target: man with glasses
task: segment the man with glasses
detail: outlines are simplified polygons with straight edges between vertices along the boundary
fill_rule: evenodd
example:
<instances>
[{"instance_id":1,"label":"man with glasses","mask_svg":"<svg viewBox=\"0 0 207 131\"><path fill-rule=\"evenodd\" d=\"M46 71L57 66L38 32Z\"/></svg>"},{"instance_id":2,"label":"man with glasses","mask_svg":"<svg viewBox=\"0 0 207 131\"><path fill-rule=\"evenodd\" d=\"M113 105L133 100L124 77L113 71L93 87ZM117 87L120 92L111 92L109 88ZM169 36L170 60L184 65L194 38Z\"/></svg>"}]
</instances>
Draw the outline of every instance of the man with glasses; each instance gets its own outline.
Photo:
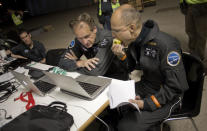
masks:
<instances>
[{"instance_id":1,"label":"man with glasses","mask_svg":"<svg viewBox=\"0 0 207 131\"><path fill-rule=\"evenodd\" d=\"M176 39L169 35L159 30L158 26L153 20L149 20L142 25L140 14L132 7L128 5L123 5L115 11L112 15L111 19L111 23L112 35L121 41L123 45L113 45L112 49L114 53L120 57L127 56L128 69L131 71L134 69L138 69L143 70L143 74L140 82L136 83L135 86L136 98L128 101L137 104L141 111L141 114L137 110L131 109L123 112L123 116L118 123L118 131L143 131L160 130L160 122L169 116L179 105L181 101L183 94L188 88L187 79L186 81L185 71L182 60L180 43ZM124 52L122 49L122 46L128 47L128 51Z\"/></svg>"},{"instance_id":2,"label":"man with glasses","mask_svg":"<svg viewBox=\"0 0 207 131\"><path fill-rule=\"evenodd\" d=\"M46 52L45 48L43 44L37 41L31 39L31 35L27 30L21 29L19 31L19 36L23 43L22 43L11 49L11 51L7 51L7 54L11 54L12 57L16 58L25 59L29 59L36 62L45 63L46 61L46 56L45 52Z\"/></svg>"},{"instance_id":3,"label":"man with glasses","mask_svg":"<svg viewBox=\"0 0 207 131\"><path fill-rule=\"evenodd\" d=\"M128 74L126 71L124 64L115 56L111 50L112 42L113 44L113 39L111 33L109 31L101 29L96 26L94 21L92 17L88 14L87 13L83 13L69 23L70 28L72 29L76 37L70 44L67 51L66 52L62 57L60 60L59 65L62 68L69 71L75 71L79 72L83 74L92 75L101 75L109 77L123 80L127 80L128 78ZM80 58L84 55L87 59L82 59Z\"/></svg>"}]
</instances>

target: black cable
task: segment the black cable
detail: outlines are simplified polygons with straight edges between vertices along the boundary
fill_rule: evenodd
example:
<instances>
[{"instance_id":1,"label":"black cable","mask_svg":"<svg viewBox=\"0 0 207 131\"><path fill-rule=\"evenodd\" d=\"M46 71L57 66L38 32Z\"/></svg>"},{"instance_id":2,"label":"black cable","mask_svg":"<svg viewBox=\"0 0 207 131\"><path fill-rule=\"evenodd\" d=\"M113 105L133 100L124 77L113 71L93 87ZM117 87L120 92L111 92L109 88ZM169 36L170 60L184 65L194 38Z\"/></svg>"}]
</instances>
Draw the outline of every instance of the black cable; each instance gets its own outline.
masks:
<instances>
[{"instance_id":1,"label":"black cable","mask_svg":"<svg viewBox=\"0 0 207 131\"><path fill-rule=\"evenodd\" d=\"M13 85L11 87L3 91L0 92L4 92L6 93L1 93L4 95L0 96L0 103L2 103L6 101L13 93L17 91L16 87Z\"/></svg>"},{"instance_id":2,"label":"black cable","mask_svg":"<svg viewBox=\"0 0 207 131\"><path fill-rule=\"evenodd\" d=\"M7 111L4 109L0 109L0 110L4 111L5 115L5 117L4 115L5 119L12 119L12 116L10 114L7 118Z\"/></svg>"},{"instance_id":3,"label":"black cable","mask_svg":"<svg viewBox=\"0 0 207 131\"><path fill-rule=\"evenodd\" d=\"M1 82L0 83L0 92L3 91L8 88L12 86L11 85L15 84L13 83L18 83L15 78L11 78L11 79ZM14 80L16 81L11 81Z\"/></svg>"},{"instance_id":4,"label":"black cable","mask_svg":"<svg viewBox=\"0 0 207 131\"><path fill-rule=\"evenodd\" d=\"M13 93L17 91L17 88L21 85L16 82L16 78L15 81L9 82L10 81L13 79L15 78L13 78L7 81L1 82L0 89L0 103L2 103L6 101Z\"/></svg>"},{"instance_id":5,"label":"black cable","mask_svg":"<svg viewBox=\"0 0 207 131\"><path fill-rule=\"evenodd\" d=\"M0 82L0 85L2 85L10 81L11 80L5 80L7 81Z\"/></svg>"},{"instance_id":6,"label":"black cable","mask_svg":"<svg viewBox=\"0 0 207 131\"><path fill-rule=\"evenodd\" d=\"M11 86L11 83L9 82L3 82L5 83L1 83L0 86L0 92L3 91L4 91Z\"/></svg>"},{"instance_id":7,"label":"black cable","mask_svg":"<svg viewBox=\"0 0 207 131\"><path fill-rule=\"evenodd\" d=\"M2 103L7 100L12 93L9 89L7 89L3 92L6 92L1 94L3 94L0 98L0 103Z\"/></svg>"}]
</instances>

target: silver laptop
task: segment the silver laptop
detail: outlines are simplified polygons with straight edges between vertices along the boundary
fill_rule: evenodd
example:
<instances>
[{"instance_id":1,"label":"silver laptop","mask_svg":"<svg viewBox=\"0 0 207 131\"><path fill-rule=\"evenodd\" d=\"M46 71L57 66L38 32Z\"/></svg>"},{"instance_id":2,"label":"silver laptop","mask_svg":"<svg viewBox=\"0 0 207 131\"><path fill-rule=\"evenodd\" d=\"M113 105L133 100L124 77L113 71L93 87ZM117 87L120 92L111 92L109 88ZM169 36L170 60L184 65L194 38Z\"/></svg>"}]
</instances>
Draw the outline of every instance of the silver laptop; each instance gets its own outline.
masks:
<instances>
[{"instance_id":1,"label":"silver laptop","mask_svg":"<svg viewBox=\"0 0 207 131\"><path fill-rule=\"evenodd\" d=\"M60 87L61 91L68 94L84 99L88 100L92 100L98 96L111 82L111 79L107 78L98 77L94 76L81 75L75 79L71 77L68 76L60 75L48 72L43 72L52 80L53 80L56 85Z\"/></svg>"},{"instance_id":2,"label":"silver laptop","mask_svg":"<svg viewBox=\"0 0 207 131\"><path fill-rule=\"evenodd\" d=\"M45 96L45 94L49 93L53 90L55 89L56 85L46 76L45 75L37 80L33 83L30 78L22 73L21 73L11 70L11 72L18 81L25 87L30 89L37 94L41 96Z\"/></svg>"}]
</instances>

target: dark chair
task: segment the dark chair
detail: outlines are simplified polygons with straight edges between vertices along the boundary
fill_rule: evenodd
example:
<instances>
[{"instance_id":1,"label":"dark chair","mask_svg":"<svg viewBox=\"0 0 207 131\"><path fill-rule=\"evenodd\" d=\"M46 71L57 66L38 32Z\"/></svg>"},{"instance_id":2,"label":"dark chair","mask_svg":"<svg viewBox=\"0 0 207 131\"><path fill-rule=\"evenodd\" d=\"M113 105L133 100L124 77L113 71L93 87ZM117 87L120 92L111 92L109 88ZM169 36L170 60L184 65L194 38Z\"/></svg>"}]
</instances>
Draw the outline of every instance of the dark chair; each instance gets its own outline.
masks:
<instances>
[{"instance_id":1,"label":"dark chair","mask_svg":"<svg viewBox=\"0 0 207 131\"><path fill-rule=\"evenodd\" d=\"M52 49L48 51L46 55L46 64L54 66L58 66L59 61L61 57L66 50L67 49Z\"/></svg>"},{"instance_id":2,"label":"dark chair","mask_svg":"<svg viewBox=\"0 0 207 131\"><path fill-rule=\"evenodd\" d=\"M192 118L198 115L199 115L200 111L202 95L203 87L204 82L205 72L203 64L200 59L188 53L183 52L185 53L182 54L184 66L186 73L187 80L188 82L189 88L184 94L184 96L179 110L171 114L171 116L163 121L161 125L161 131L162 131L163 125L164 123L168 121L186 119L190 119L196 131L198 131L198 129L193 119Z\"/></svg>"}]
</instances>

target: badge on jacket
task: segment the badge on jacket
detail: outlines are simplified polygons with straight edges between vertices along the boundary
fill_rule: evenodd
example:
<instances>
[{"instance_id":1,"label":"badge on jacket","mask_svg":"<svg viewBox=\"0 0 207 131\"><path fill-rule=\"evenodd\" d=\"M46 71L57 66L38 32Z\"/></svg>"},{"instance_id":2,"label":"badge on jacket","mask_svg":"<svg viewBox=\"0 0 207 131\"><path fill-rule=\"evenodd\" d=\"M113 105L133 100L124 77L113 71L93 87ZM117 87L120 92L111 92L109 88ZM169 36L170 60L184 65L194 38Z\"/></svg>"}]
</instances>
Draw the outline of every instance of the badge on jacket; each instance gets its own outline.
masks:
<instances>
[{"instance_id":1,"label":"badge on jacket","mask_svg":"<svg viewBox=\"0 0 207 131\"><path fill-rule=\"evenodd\" d=\"M75 42L76 41L72 40L68 48L73 48L75 46Z\"/></svg>"},{"instance_id":2,"label":"badge on jacket","mask_svg":"<svg viewBox=\"0 0 207 131\"><path fill-rule=\"evenodd\" d=\"M30 50L26 49L25 48L24 53L28 53L29 51Z\"/></svg>"},{"instance_id":3,"label":"badge on jacket","mask_svg":"<svg viewBox=\"0 0 207 131\"><path fill-rule=\"evenodd\" d=\"M154 58L158 57L157 56L157 50L155 48L147 47L146 47L144 51L144 55L147 56Z\"/></svg>"},{"instance_id":4,"label":"badge on jacket","mask_svg":"<svg viewBox=\"0 0 207 131\"><path fill-rule=\"evenodd\" d=\"M106 47L109 41L107 39L103 39L100 43L100 46L98 47Z\"/></svg>"},{"instance_id":5,"label":"badge on jacket","mask_svg":"<svg viewBox=\"0 0 207 131\"><path fill-rule=\"evenodd\" d=\"M180 60L180 54L178 52L174 51L173 51L169 53L168 52L167 59L167 63L171 66L177 66L179 64Z\"/></svg>"}]
</instances>

